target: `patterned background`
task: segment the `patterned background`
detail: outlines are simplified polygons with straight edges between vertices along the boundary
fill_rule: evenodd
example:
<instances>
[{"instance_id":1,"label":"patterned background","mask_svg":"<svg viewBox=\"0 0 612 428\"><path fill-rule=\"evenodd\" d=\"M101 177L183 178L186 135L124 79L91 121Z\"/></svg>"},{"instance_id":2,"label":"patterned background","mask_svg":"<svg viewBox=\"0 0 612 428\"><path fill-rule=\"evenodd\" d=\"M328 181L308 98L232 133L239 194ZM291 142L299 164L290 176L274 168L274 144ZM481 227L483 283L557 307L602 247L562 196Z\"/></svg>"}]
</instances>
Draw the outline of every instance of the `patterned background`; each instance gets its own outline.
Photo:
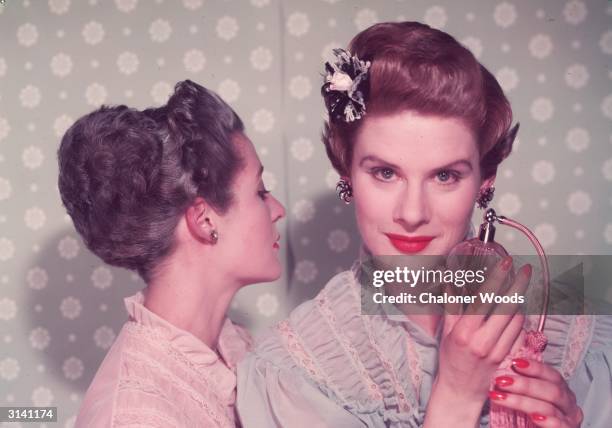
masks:
<instances>
[{"instance_id":1,"label":"patterned background","mask_svg":"<svg viewBox=\"0 0 612 428\"><path fill-rule=\"evenodd\" d=\"M323 60L329 58L332 47L344 46L356 32L380 20L419 20L449 32L464 44L498 77L522 126L515 152L499 170L494 208L532 227L550 254L612 254L612 96L611 89L612 3L608 1L429 1L410 0L360 1L338 0L6 0L0 12L0 405L58 405L60 426L72 426L82 395L125 318L122 299L143 285L134 274L105 266L85 249L62 208L57 190L55 154L61 135L75 119L103 103L125 103L139 108L164 103L175 81L189 78L218 91L242 116L266 168L265 181L287 208L283 239L284 276L274 284L258 285L242 290L232 305L231 317L256 331L285 316L300 301L315 294L334 272L347 268L356 255L359 244L351 209L333 196L337 175L331 170L319 138L324 113L319 93ZM498 235L510 252L527 252L529 243L510 230Z\"/></svg>"}]
</instances>

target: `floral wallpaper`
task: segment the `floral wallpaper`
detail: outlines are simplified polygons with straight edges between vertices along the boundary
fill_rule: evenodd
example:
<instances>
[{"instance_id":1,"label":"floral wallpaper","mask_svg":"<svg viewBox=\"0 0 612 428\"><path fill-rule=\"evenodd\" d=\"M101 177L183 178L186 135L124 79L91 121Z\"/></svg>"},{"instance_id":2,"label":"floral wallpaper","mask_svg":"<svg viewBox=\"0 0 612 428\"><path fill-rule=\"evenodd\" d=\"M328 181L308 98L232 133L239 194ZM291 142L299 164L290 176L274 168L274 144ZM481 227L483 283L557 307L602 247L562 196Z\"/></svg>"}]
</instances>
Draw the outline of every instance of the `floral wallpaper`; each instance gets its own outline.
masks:
<instances>
[{"instance_id":1,"label":"floral wallpaper","mask_svg":"<svg viewBox=\"0 0 612 428\"><path fill-rule=\"evenodd\" d=\"M100 105L123 103L140 108L164 103L176 81L189 78L217 91L241 116L266 168L264 182L287 207L287 218L281 223L284 276L274 283L251 286L241 291L231 305L230 317L257 332L280 319L303 300L313 296L335 272L346 269L358 254L359 242L351 206L340 202L333 193L338 176L328 163L320 138L324 110L319 94L324 62L330 59L332 47L344 47L355 33L379 21L418 20L448 32L468 47L495 74L510 99L521 128L515 151L499 170L493 207L500 213L518 219L533 229L550 254L612 254L612 69L612 3L601 0L481 1L355 0L3 0L0 9L0 405L59 406L58 426L72 427L83 394L126 317L122 299L144 286L135 274L106 266L87 251L62 208L57 189L56 151L62 135L75 119ZM529 243L512 231L503 231L498 238L512 253L530 252ZM477 225L481 214L477 210L472 221ZM601 297L612 301L612 291Z\"/></svg>"}]
</instances>

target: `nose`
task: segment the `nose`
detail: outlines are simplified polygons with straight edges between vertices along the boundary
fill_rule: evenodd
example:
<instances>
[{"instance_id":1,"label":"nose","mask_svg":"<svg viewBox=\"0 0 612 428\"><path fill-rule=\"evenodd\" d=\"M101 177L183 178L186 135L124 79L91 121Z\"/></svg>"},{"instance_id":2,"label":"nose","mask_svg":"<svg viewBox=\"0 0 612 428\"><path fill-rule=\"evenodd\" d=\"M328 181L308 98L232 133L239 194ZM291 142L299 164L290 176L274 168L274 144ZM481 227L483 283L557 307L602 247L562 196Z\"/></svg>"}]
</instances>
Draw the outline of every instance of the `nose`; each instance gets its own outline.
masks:
<instances>
[{"instance_id":1,"label":"nose","mask_svg":"<svg viewBox=\"0 0 612 428\"><path fill-rule=\"evenodd\" d=\"M421 225L429 221L430 213L428 198L427 193L421 184L417 182L405 183L404 188L398 193L393 213L394 221L400 224L408 230L416 230Z\"/></svg>"},{"instance_id":2,"label":"nose","mask_svg":"<svg viewBox=\"0 0 612 428\"><path fill-rule=\"evenodd\" d=\"M268 199L270 203L270 211L271 217L273 222L275 222L284 217L285 217L286 213L285 208L274 196L270 194Z\"/></svg>"}]
</instances>

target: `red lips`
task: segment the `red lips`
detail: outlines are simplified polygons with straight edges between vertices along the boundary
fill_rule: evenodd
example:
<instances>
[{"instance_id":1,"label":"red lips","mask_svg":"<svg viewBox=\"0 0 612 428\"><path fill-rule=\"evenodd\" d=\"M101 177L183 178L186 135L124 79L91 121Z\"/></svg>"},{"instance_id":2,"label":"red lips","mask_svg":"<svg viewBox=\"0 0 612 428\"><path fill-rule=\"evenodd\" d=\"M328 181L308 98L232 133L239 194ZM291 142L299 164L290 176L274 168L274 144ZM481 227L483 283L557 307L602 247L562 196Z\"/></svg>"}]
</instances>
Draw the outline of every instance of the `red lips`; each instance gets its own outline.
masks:
<instances>
[{"instance_id":1,"label":"red lips","mask_svg":"<svg viewBox=\"0 0 612 428\"><path fill-rule=\"evenodd\" d=\"M394 247L399 251L406 254L410 254L419 252L423 250L431 241L435 237L429 236L410 236L391 234L385 234L388 238Z\"/></svg>"}]
</instances>

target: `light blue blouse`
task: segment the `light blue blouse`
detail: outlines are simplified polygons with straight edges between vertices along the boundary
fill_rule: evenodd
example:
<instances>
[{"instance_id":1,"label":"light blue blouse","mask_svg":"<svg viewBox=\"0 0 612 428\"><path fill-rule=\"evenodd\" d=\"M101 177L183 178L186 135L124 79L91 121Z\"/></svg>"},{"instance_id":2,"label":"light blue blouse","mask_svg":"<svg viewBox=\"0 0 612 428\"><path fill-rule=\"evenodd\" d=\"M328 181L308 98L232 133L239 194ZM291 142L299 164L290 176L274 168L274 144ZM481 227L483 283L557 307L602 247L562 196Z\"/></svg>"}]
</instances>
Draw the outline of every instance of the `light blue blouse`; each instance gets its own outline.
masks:
<instances>
[{"instance_id":1,"label":"light blue blouse","mask_svg":"<svg viewBox=\"0 0 612 428\"><path fill-rule=\"evenodd\" d=\"M437 359L440 331L433 338L406 317L381 313L374 316L361 316L360 288L353 271L345 271L332 278L318 296L296 308L288 319L279 324L261 340L253 352L246 357L238 367L237 408L243 427L422 427L429 397L437 369ZM612 316L548 316L545 330L549 343L544 353L544 361L558 369L567 380L585 414L583 427L612 428ZM480 424L488 427L488 411L485 405Z\"/></svg>"}]
</instances>

